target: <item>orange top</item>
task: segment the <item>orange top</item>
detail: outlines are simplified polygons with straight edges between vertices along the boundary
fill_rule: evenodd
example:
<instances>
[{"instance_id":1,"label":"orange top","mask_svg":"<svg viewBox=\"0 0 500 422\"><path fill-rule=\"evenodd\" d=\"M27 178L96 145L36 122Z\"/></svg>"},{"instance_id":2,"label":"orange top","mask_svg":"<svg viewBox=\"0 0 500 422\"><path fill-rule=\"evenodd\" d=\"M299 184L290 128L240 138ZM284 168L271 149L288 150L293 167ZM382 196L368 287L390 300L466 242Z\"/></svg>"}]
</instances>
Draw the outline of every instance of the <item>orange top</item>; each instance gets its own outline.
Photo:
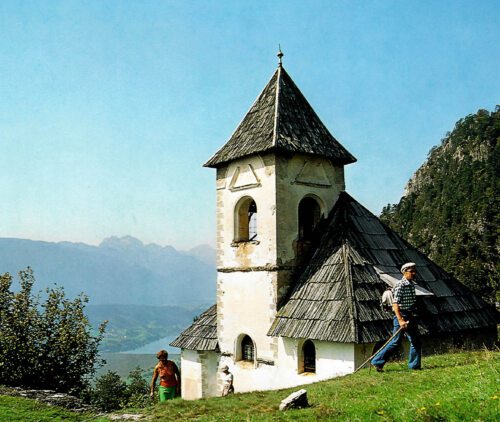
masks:
<instances>
[{"instance_id":1,"label":"orange top","mask_svg":"<svg viewBox=\"0 0 500 422\"><path fill-rule=\"evenodd\" d=\"M177 386L178 382L175 374L179 372L176 365L173 361L168 360L164 365L163 361L158 363L154 370L156 375L157 373L160 378L160 385L164 387L173 387Z\"/></svg>"}]
</instances>

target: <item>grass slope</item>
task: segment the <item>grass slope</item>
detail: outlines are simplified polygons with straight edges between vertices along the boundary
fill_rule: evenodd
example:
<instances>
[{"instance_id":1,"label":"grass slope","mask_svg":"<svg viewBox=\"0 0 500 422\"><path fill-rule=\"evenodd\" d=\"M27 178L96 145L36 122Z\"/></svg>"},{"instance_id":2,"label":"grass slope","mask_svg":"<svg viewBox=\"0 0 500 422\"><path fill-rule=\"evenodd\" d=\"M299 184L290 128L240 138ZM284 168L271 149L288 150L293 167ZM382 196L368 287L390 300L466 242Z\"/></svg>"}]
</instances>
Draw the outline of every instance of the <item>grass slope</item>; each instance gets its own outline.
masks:
<instances>
[{"instance_id":1,"label":"grass slope","mask_svg":"<svg viewBox=\"0 0 500 422\"><path fill-rule=\"evenodd\" d=\"M366 369L352 375L306 386L311 408L282 412L277 409L280 401L299 387L285 390L239 394L224 398L215 398L189 402L178 399L152 408L146 412L155 420L240 421L300 420L385 421L499 421L500 353L483 351L432 356L424 359L425 370L409 371L403 363L392 363L386 366L386 372L380 373Z\"/></svg>"},{"instance_id":2,"label":"grass slope","mask_svg":"<svg viewBox=\"0 0 500 422\"><path fill-rule=\"evenodd\" d=\"M146 420L163 421L195 420L200 421L282 421L299 420L309 421L322 420L360 421L499 421L500 373L500 352L481 351L457 353L425 357L423 362L425 370L419 371L409 371L403 363L390 363L383 374L365 369L355 374L306 386L311 408L282 412L277 409L280 401L290 393L301 388L233 395L225 398L215 398L192 401L175 400L140 410L128 409L127 413L142 413ZM105 419L79 415L38 404L30 400L0 396L0 421L75 421L88 420L101 421Z\"/></svg>"},{"instance_id":3,"label":"grass slope","mask_svg":"<svg viewBox=\"0 0 500 422\"><path fill-rule=\"evenodd\" d=\"M0 422L59 422L88 421L103 422L109 420L106 418L101 418L88 414L81 414L67 410L37 402L37 401L24 398L5 396L0 395Z\"/></svg>"}]
</instances>

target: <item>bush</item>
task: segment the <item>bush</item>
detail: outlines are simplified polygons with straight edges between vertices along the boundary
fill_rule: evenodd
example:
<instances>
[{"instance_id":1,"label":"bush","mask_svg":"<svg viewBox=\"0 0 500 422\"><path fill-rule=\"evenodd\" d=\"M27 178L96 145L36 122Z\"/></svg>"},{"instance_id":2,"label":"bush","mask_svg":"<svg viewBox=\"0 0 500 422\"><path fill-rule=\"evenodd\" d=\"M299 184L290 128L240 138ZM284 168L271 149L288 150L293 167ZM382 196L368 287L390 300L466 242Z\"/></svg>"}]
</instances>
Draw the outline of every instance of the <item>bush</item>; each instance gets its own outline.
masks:
<instances>
[{"instance_id":1,"label":"bush","mask_svg":"<svg viewBox=\"0 0 500 422\"><path fill-rule=\"evenodd\" d=\"M144 379L143 372L140 367L137 367L129 373L127 389L129 396L127 407L144 407L151 404L150 391L150 387L147 381Z\"/></svg>"},{"instance_id":2,"label":"bush","mask_svg":"<svg viewBox=\"0 0 500 422\"><path fill-rule=\"evenodd\" d=\"M91 396L92 396L91 403L104 411L111 411L124 407L128 401L128 393L126 384L116 372L109 371L96 380L96 384Z\"/></svg>"},{"instance_id":3,"label":"bush","mask_svg":"<svg viewBox=\"0 0 500 422\"><path fill-rule=\"evenodd\" d=\"M128 378L128 384L115 372L109 371L96 380L96 384L91 394L91 403L104 411L110 411L120 409L126 407L145 407L152 403L149 397L149 384L144 380L142 370L138 367L130 372Z\"/></svg>"},{"instance_id":4,"label":"bush","mask_svg":"<svg viewBox=\"0 0 500 422\"><path fill-rule=\"evenodd\" d=\"M45 302L40 299L40 294L34 295L32 290L35 280L32 269L28 268L19 272L20 289L16 292L11 291L13 279L9 273L0 276L0 384L41 389L51 389L62 392L77 393L83 391L87 388L97 366L103 363L98 356L98 347L105 330L105 323L101 324L95 336L84 311L88 299L83 293L72 301L66 298L64 289L59 287L47 289Z\"/></svg>"}]
</instances>

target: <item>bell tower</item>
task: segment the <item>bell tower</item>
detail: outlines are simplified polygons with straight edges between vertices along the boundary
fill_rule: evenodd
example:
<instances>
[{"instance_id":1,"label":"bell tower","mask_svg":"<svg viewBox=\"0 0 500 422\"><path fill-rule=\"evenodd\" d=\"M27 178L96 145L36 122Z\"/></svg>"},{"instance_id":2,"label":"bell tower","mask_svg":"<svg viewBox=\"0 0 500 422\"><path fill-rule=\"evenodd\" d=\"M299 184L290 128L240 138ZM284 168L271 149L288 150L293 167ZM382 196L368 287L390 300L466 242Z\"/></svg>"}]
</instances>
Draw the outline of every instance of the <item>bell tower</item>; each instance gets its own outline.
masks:
<instances>
[{"instance_id":1,"label":"bell tower","mask_svg":"<svg viewBox=\"0 0 500 422\"><path fill-rule=\"evenodd\" d=\"M232 364L241 385L251 385L256 370L263 365L274 365L278 352L278 339L266 335L274 319L281 299L287 292L302 255L307 253L315 229L320 220L327 217L340 193L345 189L344 165L356 162L355 158L331 135L283 67L282 62L283 54L279 51L279 66L227 143L209 159L205 166L216 168L217 214L217 314L218 340L223 362Z\"/></svg>"}]
</instances>

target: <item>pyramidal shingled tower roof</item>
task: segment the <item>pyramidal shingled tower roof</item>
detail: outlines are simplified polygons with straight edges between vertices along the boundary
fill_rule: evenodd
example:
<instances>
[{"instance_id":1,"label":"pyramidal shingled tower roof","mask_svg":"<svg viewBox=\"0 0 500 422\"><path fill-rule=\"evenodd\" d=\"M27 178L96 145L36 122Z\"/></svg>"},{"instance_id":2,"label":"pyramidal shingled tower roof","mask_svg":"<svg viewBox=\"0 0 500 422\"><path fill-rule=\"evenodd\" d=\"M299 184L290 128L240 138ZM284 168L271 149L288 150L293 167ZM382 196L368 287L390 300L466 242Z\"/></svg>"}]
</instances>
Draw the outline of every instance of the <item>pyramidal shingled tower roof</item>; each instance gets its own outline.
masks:
<instances>
[{"instance_id":1,"label":"pyramidal shingled tower roof","mask_svg":"<svg viewBox=\"0 0 500 422\"><path fill-rule=\"evenodd\" d=\"M208 160L204 166L209 167L218 167L228 162L242 157L260 153L271 152L305 153L328 157L336 163L344 165L352 163L357 160L333 137L280 63L279 67L250 109L227 143Z\"/></svg>"}]
</instances>

